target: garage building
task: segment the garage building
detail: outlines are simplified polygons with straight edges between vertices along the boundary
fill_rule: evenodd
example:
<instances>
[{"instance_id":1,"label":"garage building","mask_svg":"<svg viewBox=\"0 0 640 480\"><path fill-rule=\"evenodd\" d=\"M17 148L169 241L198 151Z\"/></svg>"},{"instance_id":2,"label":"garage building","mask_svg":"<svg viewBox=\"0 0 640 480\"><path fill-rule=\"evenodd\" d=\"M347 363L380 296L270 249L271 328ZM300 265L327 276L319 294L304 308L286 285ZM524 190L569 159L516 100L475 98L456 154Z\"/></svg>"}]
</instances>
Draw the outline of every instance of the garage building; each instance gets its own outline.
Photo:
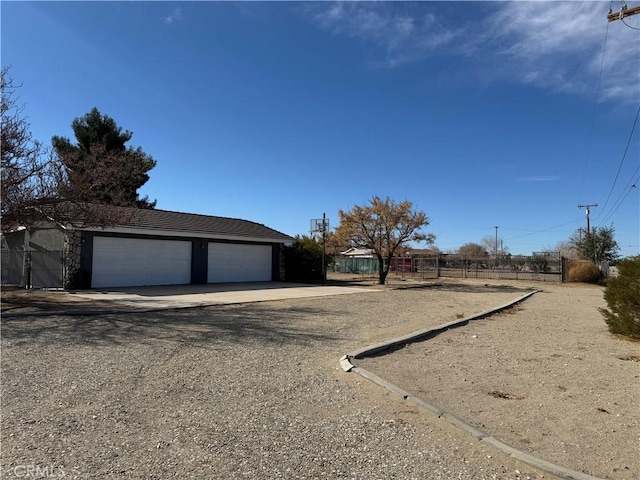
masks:
<instances>
[{"instance_id":1,"label":"garage building","mask_svg":"<svg viewBox=\"0 0 640 480\"><path fill-rule=\"evenodd\" d=\"M248 220L157 210L122 209L124 214L118 224L110 227L75 228L67 226L44 226L34 229L27 240L23 231L17 244L24 242L31 251L42 248L32 243L47 229L49 237L59 235L63 244L61 286L68 288L98 288L128 286L195 284L237 282L274 281L284 280L283 246L294 241L292 237L260 224Z\"/></svg>"}]
</instances>

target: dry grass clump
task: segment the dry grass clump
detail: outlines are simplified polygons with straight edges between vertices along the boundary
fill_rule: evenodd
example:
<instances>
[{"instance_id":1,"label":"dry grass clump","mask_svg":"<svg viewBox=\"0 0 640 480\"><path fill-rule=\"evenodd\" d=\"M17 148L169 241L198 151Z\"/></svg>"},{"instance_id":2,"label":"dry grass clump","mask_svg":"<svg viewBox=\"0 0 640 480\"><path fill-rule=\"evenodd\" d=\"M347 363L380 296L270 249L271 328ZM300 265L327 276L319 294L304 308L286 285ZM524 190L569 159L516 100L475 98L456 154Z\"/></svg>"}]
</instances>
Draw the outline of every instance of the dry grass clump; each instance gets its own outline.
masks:
<instances>
[{"instance_id":1,"label":"dry grass clump","mask_svg":"<svg viewBox=\"0 0 640 480\"><path fill-rule=\"evenodd\" d=\"M567 277L567 281L571 282L594 283L600 281L602 274L598 266L591 262L587 261L572 261L568 267Z\"/></svg>"}]
</instances>

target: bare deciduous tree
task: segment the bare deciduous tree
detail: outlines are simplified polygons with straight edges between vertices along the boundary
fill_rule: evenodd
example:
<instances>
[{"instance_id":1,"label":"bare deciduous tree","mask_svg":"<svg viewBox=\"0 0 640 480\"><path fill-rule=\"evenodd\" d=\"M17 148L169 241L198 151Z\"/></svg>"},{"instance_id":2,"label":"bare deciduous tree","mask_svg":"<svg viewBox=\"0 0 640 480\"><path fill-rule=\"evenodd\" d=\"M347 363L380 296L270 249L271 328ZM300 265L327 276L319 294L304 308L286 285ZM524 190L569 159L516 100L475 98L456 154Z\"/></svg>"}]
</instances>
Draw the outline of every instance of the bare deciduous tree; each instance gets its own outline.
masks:
<instances>
[{"instance_id":1,"label":"bare deciduous tree","mask_svg":"<svg viewBox=\"0 0 640 480\"><path fill-rule=\"evenodd\" d=\"M459 248L457 252L458 254L473 258L480 258L488 256L487 250L486 250L485 246L476 243L470 242L463 245Z\"/></svg>"},{"instance_id":2,"label":"bare deciduous tree","mask_svg":"<svg viewBox=\"0 0 640 480\"><path fill-rule=\"evenodd\" d=\"M7 230L23 224L31 218L38 215L38 207L48 203L57 195L55 177L59 172L43 144L33 138L27 118L24 113L24 106L18 103L16 91L20 86L15 84L9 75L9 67L4 67L1 72L0 86L1 90L0 110L1 118L1 136L0 140L2 193L1 198L2 229Z\"/></svg>"},{"instance_id":3,"label":"bare deciduous tree","mask_svg":"<svg viewBox=\"0 0 640 480\"><path fill-rule=\"evenodd\" d=\"M510 250L508 246L504 244L504 241L501 236L497 238L497 242L495 236L488 235L488 236L483 237L480 244L484 247L487 252L494 256L497 255L508 255Z\"/></svg>"},{"instance_id":4,"label":"bare deciduous tree","mask_svg":"<svg viewBox=\"0 0 640 480\"><path fill-rule=\"evenodd\" d=\"M21 86L15 84L9 75L9 67L4 67L1 72L1 89L0 112L2 116L2 126L0 142L2 182L1 199L2 231L11 231L18 227L29 227L40 221L46 220L61 224L72 224L78 226L105 226L123 222L132 216L136 211L87 202L88 192L104 186L91 183L91 178L118 178L135 175L110 157L99 144L94 150L95 154L89 155L89 166L97 176L82 178L72 184L61 158L33 137L24 111L25 107L17 101L16 91ZM124 189L115 187L113 183L108 193L114 200L113 205L135 205L135 200L125 199Z\"/></svg>"},{"instance_id":5,"label":"bare deciduous tree","mask_svg":"<svg viewBox=\"0 0 640 480\"><path fill-rule=\"evenodd\" d=\"M349 211L339 211L340 224L336 230L336 236L354 247L368 248L373 250L379 262L379 284L385 284L393 256L401 249L411 242L425 241L432 244L435 239L435 235L421 233L420 229L429 225L429 220L424 212L414 210L412 202L406 200L397 204L388 197L384 200L375 195L366 206L355 206Z\"/></svg>"}]
</instances>

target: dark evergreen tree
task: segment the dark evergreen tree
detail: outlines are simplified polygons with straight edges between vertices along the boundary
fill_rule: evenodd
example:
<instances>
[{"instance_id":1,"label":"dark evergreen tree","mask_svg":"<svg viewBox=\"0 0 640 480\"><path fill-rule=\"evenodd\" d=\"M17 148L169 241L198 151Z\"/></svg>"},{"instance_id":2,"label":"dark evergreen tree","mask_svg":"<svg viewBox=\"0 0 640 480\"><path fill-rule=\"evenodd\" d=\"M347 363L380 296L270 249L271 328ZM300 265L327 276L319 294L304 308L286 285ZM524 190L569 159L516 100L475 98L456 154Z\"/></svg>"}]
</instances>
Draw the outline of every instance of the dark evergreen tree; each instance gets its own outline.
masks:
<instances>
[{"instance_id":1,"label":"dark evergreen tree","mask_svg":"<svg viewBox=\"0 0 640 480\"><path fill-rule=\"evenodd\" d=\"M67 182L61 195L83 202L121 206L136 206L140 208L155 208L156 201L151 202L148 197L140 198L137 191L150 179L147 172L156 166L156 161L139 147L125 146L132 138L133 133L127 130L123 131L111 117L101 114L97 108L93 108L90 112L72 121L72 127L77 144L73 144L67 137L53 136L52 141L54 150L64 166Z\"/></svg>"},{"instance_id":2,"label":"dark evergreen tree","mask_svg":"<svg viewBox=\"0 0 640 480\"><path fill-rule=\"evenodd\" d=\"M285 266L286 280L294 282L317 282L322 280L322 264L323 250L322 246L313 238L305 236L296 236L295 242L292 245L285 248Z\"/></svg>"},{"instance_id":3,"label":"dark evergreen tree","mask_svg":"<svg viewBox=\"0 0 640 480\"><path fill-rule=\"evenodd\" d=\"M597 263L604 261L612 263L618 259L619 255L619 247L614 238L614 229L612 225L610 228L603 227L599 228L595 227L588 232L581 235L576 234L571 238L570 242L577 250L581 258Z\"/></svg>"}]
</instances>

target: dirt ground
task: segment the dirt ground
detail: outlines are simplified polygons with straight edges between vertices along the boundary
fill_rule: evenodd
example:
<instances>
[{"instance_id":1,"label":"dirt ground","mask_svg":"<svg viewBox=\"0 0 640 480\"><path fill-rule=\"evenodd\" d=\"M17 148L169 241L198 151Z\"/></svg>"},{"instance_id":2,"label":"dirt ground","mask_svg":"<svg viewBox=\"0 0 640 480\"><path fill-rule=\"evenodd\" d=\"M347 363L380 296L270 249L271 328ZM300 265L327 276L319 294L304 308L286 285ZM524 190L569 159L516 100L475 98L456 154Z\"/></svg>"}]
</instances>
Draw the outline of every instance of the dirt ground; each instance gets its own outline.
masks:
<instances>
[{"instance_id":1,"label":"dirt ground","mask_svg":"<svg viewBox=\"0 0 640 480\"><path fill-rule=\"evenodd\" d=\"M0 309L2 314L24 314L40 312L69 311L84 309L105 308L105 309L117 307L113 302L107 301L94 301L83 298L62 290L33 290L11 289L2 288L1 294Z\"/></svg>"},{"instance_id":2,"label":"dirt ground","mask_svg":"<svg viewBox=\"0 0 640 480\"><path fill-rule=\"evenodd\" d=\"M513 446L555 463L577 470L586 469L591 474L605 478L640 479L640 343L609 334L597 308L605 306L601 287L575 284L544 284L540 292L516 307L505 312L441 334L427 341L416 343L386 355L354 361L357 366L362 367L421 397Z\"/></svg>"},{"instance_id":3,"label":"dirt ground","mask_svg":"<svg viewBox=\"0 0 640 480\"><path fill-rule=\"evenodd\" d=\"M377 293L191 309L178 312L92 316L25 317L2 321L2 471L8 479L23 473L17 466L42 465L65 471L67 478L309 478L548 479L553 477L522 464L425 413L337 366L338 358L349 351L499 306L533 288L542 290L516 308L379 357L359 360L354 363L433 403L515 447L571 469L613 480L640 479L640 344L610 335L597 308L605 306L600 286L461 280L400 289L398 284ZM68 309L79 301L61 292L28 294L3 292L3 311L21 312Z\"/></svg>"}]
</instances>

